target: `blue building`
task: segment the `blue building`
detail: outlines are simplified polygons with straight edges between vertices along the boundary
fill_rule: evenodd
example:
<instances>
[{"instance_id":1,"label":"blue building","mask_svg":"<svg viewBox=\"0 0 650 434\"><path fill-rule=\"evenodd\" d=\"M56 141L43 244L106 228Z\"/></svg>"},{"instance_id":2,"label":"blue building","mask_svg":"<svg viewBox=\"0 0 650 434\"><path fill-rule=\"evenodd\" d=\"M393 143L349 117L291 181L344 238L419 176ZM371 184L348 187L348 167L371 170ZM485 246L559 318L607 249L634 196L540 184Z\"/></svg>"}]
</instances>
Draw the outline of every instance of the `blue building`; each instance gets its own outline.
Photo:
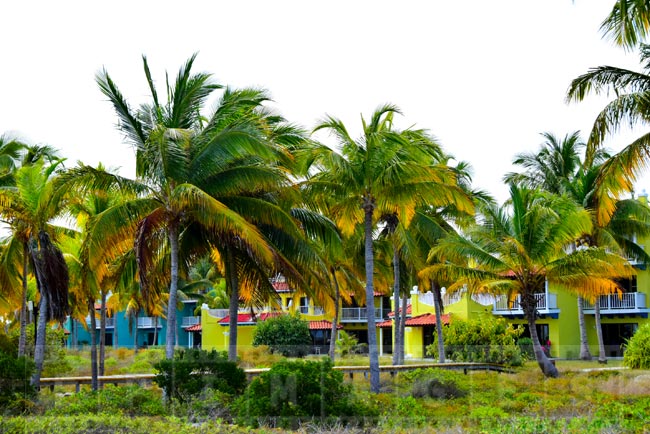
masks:
<instances>
[{"instance_id":1,"label":"blue building","mask_svg":"<svg viewBox=\"0 0 650 434\"><path fill-rule=\"evenodd\" d=\"M167 321L161 317L148 317L142 310L138 315L137 322L132 320L130 325L124 311L119 311L114 316L106 318L106 333L105 342L107 346L134 348L143 348L158 345L166 345ZM182 347L200 347L201 343L200 326L200 316L194 313L197 306L197 300L184 300L182 304L182 309L177 309L176 345ZM90 335L88 331L90 324L90 316L86 316L84 323L68 318L65 328L70 332L67 336L67 347L74 348L90 345ZM96 315L97 341L99 338L100 318L100 304L95 304Z\"/></svg>"}]
</instances>

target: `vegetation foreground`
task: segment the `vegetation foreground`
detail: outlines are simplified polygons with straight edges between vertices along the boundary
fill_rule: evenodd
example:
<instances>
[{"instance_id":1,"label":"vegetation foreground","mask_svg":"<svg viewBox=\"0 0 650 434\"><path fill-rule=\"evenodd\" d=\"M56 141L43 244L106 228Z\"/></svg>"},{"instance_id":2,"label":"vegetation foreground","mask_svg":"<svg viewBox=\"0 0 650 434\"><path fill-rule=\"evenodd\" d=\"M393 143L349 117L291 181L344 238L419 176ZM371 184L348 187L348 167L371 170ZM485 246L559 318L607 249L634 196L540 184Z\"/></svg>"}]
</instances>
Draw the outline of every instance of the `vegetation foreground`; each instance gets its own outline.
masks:
<instances>
[{"instance_id":1,"label":"vegetation foreground","mask_svg":"<svg viewBox=\"0 0 650 434\"><path fill-rule=\"evenodd\" d=\"M317 418L294 416L277 417L255 416L255 411L263 406L263 401L251 394L252 386L263 388L264 381L257 379L240 398L209 388L192 397L164 402L160 387L116 386L108 385L96 392L85 389L76 394L65 388L58 388L53 392L43 389L34 402L27 401L22 416L0 416L0 433L39 433L174 432L178 433L227 432L281 432L290 429L306 433L460 432L521 433L569 432L576 433L647 432L650 425L650 371L618 368L598 369L597 362L557 361L561 378L545 378L533 362L511 374L488 372L460 372L431 369L401 373L393 378L387 375L381 377L381 394L372 394L367 380L358 375L351 381L338 372L325 378L326 391L321 389L324 405L346 407L343 413L328 412L344 416ZM136 356L129 350L122 349L109 356L114 373L133 372L132 364L137 361L143 372L162 358L161 350L140 351ZM246 356L255 359L255 366L309 363L326 366L330 361L309 358L307 362L279 361L274 357L266 359L258 352ZM283 411L285 416L305 404L298 390L297 402L291 403L291 392L270 399L290 401ZM343 359L342 364L358 364L356 359ZM84 354L75 354L69 359L74 360ZM307 368L299 377L310 375ZM246 408L242 411L241 402L246 402ZM348 395L333 396L343 392Z\"/></svg>"}]
</instances>

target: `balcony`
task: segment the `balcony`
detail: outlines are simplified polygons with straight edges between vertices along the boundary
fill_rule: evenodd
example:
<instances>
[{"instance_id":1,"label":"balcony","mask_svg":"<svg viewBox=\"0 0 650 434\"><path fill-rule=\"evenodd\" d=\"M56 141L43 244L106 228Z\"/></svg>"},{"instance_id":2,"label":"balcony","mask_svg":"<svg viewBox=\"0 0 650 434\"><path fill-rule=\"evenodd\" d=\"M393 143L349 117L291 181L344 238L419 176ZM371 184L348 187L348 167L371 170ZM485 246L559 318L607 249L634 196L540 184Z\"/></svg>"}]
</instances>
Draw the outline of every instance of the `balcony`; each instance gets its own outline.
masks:
<instances>
[{"instance_id":1,"label":"balcony","mask_svg":"<svg viewBox=\"0 0 650 434\"><path fill-rule=\"evenodd\" d=\"M368 318L367 316L366 307L358 307L356 308L341 308L341 322L366 322ZM383 318L384 310L380 308L375 308L375 320L382 320Z\"/></svg>"},{"instance_id":2,"label":"balcony","mask_svg":"<svg viewBox=\"0 0 650 434\"><path fill-rule=\"evenodd\" d=\"M492 313L496 315L509 316L523 316L523 310L520 304L520 295L517 295L514 300L508 301L507 295L496 296L496 300L494 301ZM536 293L535 295L537 311L539 315L548 315L556 319L559 314L559 310L557 307L557 295L552 293L544 292L546 293Z\"/></svg>"},{"instance_id":3,"label":"balcony","mask_svg":"<svg viewBox=\"0 0 650 434\"><path fill-rule=\"evenodd\" d=\"M161 328L162 326L162 322L159 318L149 317L139 317L137 320L137 328L141 329L148 328L153 328L157 326L157 328Z\"/></svg>"},{"instance_id":4,"label":"balcony","mask_svg":"<svg viewBox=\"0 0 650 434\"><path fill-rule=\"evenodd\" d=\"M115 326L115 318L111 318L107 317L106 320L105 325L106 323L106 328L114 328ZM101 324L99 319L96 319L96 329L100 329L101 328ZM88 315L85 320L87 325L90 326L90 318Z\"/></svg>"},{"instance_id":5,"label":"balcony","mask_svg":"<svg viewBox=\"0 0 650 434\"><path fill-rule=\"evenodd\" d=\"M181 327L184 328L199 324L200 324L201 320L201 316L192 316L188 317L183 317Z\"/></svg>"},{"instance_id":6,"label":"balcony","mask_svg":"<svg viewBox=\"0 0 650 434\"><path fill-rule=\"evenodd\" d=\"M646 302L646 293L631 292L630 293L616 294L609 294L600 296L598 300L601 314L648 314L650 311L647 307ZM583 309L585 314L594 314L594 304L587 301L588 300L583 300Z\"/></svg>"}]
</instances>

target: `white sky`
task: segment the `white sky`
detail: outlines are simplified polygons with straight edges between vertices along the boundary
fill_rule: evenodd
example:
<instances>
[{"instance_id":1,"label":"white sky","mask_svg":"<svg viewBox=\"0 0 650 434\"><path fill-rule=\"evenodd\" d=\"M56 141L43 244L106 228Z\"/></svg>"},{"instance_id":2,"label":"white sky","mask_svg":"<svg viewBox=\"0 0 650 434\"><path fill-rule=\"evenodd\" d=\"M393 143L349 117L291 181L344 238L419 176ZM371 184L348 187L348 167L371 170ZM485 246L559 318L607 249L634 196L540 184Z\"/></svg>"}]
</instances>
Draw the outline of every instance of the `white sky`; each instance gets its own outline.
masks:
<instances>
[{"instance_id":1,"label":"white sky","mask_svg":"<svg viewBox=\"0 0 650 434\"><path fill-rule=\"evenodd\" d=\"M116 116L94 82L94 74L104 66L133 106L149 99L140 55L147 54L155 80L162 86L166 69L173 78L181 64L194 52L200 52L193 70L211 72L219 83L236 87L259 86L269 90L280 113L291 121L311 129L325 113L341 118L354 134L360 129L360 113L368 118L378 105L391 101L405 113L400 125L430 129L447 151L474 166L474 184L503 200L508 192L501 181L516 153L537 150L542 140L540 133L548 130L558 136L580 129L585 140L595 116L608 100L592 97L586 102L568 105L563 101L570 81L590 68L606 64L638 69L638 53L627 53L603 40L597 29L613 5L613 0L377 1L132 1L4 1L0 6L0 134L8 131L33 144L47 144L57 147L73 166L78 161L121 168L122 175L134 176L134 154L115 130ZM608 146L617 151L633 136L610 140ZM650 178L645 178L637 187L650 189Z\"/></svg>"}]
</instances>

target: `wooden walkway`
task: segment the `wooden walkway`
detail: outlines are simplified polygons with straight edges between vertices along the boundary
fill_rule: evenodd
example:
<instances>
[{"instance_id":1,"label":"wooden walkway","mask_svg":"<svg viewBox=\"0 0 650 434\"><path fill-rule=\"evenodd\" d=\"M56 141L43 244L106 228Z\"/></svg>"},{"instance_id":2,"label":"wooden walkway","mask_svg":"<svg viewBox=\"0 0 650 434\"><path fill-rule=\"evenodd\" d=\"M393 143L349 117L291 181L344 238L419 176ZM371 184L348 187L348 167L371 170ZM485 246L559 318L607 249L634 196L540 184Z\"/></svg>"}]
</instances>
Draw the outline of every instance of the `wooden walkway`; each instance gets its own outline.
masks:
<instances>
[{"instance_id":1,"label":"wooden walkway","mask_svg":"<svg viewBox=\"0 0 650 434\"><path fill-rule=\"evenodd\" d=\"M421 363L419 364L393 365L383 365L379 367L381 373L387 373L393 376L400 372L421 369L434 368L450 370L461 370L466 374L470 371L478 370L483 371L505 372L510 373L514 371L502 365L486 363ZM143 386L152 384L155 374L131 374L127 375L123 375L101 376L97 378L100 385L109 384L119 385L120 384L137 384ZM76 392L79 392L81 385L90 385L92 378L89 376L79 376L77 377L59 377L41 378L41 387L49 387L52 391L55 386L65 386L74 385ZM332 369L341 371L352 380L355 374L361 374L367 379L369 375L369 366L336 366ZM271 368L260 368L256 369L246 369L244 370L249 380L269 370Z\"/></svg>"}]
</instances>

